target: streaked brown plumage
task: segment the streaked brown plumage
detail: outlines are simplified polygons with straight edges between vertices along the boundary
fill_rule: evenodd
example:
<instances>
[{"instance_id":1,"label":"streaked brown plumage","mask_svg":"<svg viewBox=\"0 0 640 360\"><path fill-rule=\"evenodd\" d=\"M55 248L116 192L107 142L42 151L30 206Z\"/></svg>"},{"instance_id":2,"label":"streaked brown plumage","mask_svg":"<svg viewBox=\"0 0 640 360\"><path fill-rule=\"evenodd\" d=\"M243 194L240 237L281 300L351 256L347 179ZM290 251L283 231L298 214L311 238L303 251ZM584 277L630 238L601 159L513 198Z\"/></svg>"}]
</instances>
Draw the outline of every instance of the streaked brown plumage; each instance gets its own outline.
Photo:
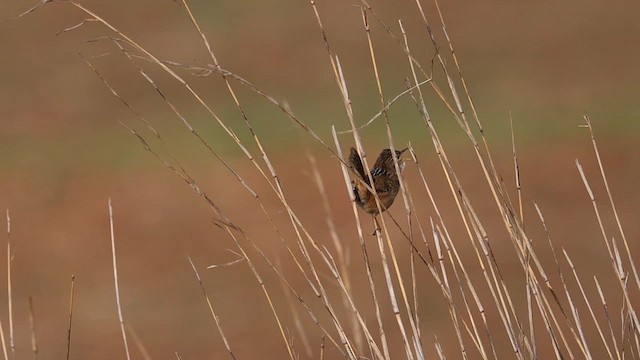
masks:
<instances>
[{"instance_id":1,"label":"streaked brown plumage","mask_svg":"<svg viewBox=\"0 0 640 360\"><path fill-rule=\"evenodd\" d=\"M371 170L371 177L373 180L373 186L380 200L380 204L383 211L387 210L393 203L399 191L400 185L399 180L394 165L392 154L390 149L383 149ZM358 175L353 183L354 185L353 191L356 202L363 210L370 214L377 215L378 209L374 195L367 189L365 184L369 184L369 178L365 173L363 165L359 154L356 149L351 148L348 163L352 170ZM404 162L400 157L407 148L396 152L401 171L404 166Z\"/></svg>"}]
</instances>

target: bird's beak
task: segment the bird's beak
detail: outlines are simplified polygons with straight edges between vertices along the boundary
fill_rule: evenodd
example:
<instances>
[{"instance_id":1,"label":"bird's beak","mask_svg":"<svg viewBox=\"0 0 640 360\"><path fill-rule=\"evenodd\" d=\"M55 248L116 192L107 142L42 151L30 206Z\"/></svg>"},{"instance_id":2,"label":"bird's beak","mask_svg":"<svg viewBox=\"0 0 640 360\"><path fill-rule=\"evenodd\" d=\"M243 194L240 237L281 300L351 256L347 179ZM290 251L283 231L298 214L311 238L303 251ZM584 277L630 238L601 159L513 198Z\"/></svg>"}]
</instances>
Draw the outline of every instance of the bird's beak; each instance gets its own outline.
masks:
<instances>
[{"instance_id":1,"label":"bird's beak","mask_svg":"<svg viewBox=\"0 0 640 360\"><path fill-rule=\"evenodd\" d=\"M401 156L409 149L407 148L403 148L405 149L399 150L397 151L398 157L398 159L401 159ZM402 159L405 160L403 157Z\"/></svg>"},{"instance_id":2,"label":"bird's beak","mask_svg":"<svg viewBox=\"0 0 640 360\"><path fill-rule=\"evenodd\" d=\"M409 160L401 157L401 155L409 148L404 148L406 149L399 150L398 158L400 169L400 171L403 171L406 165L406 160Z\"/></svg>"}]
</instances>

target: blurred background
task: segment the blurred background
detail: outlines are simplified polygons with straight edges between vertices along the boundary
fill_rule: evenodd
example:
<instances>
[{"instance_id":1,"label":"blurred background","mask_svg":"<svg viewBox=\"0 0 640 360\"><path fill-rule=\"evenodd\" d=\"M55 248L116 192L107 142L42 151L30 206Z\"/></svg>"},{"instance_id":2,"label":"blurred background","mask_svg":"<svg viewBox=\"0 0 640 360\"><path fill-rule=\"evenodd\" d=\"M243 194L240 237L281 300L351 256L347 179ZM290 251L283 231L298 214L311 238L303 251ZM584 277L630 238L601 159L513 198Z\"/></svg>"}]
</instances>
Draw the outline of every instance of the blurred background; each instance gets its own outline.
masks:
<instances>
[{"instance_id":1,"label":"blurred background","mask_svg":"<svg viewBox=\"0 0 640 360\"><path fill-rule=\"evenodd\" d=\"M272 257L280 259L296 285L305 282L292 266L278 239L256 203L228 171L184 126L158 94L105 35L114 35L94 21L72 31L57 33L82 22L87 17L68 3L52 2L21 18L15 18L34 4L27 1L0 2L0 80L0 208L10 210L12 246L16 251L12 266L16 352L24 358L30 351L28 298L33 297L40 359L59 358L66 354L70 277L75 274L76 286L71 359L110 359L123 356L113 284L107 198L113 199L122 304L126 321L152 358L170 358L176 352L184 359L220 358L226 353L186 256L191 255L219 312L234 351L239 358L282 358L287 355L266 300L246 263L207 271L204 266L235 261L234 245L223 230L213 225L211 209L177 176L150 153L119 122L138 130L160 153L168 154L135 115L113 96L79 54L91 62L115 90L161 134L171 150L207 194ZM638 2L578 1L507 2L495 0L479 4L467 1L443 1L440 5L470 91L503 178L515 192L509 116L512 120L520 161L527 227L535 241L546 241L532 204L535 200L544 212L556 244L568 248L586 279L611 272L595 217L573 160L580 159L605 210L604 218L609 230L615 230L587 130L579 127L585 112L591 116L608 177L634 254L640 254L638 240L640 107L640 27ZM328 143L333 144L330 129L347 130L349 125L315 16L308 2L287 0L250 2L197 0L189 3L223 68L240 75L287 105ZM276 167L290 200L319 242L331 246L307 154L312 154L323 177L341 241L354 258L360 256L353 216L338 161L277 109L246 88L232 82L247 113ZM180 2L168 1L86 1L82 3L159 58L199 67L212 61ZM333 51L339 56L352 97L356 122L364 124L381 109L358 2L328 0L316 2ZM283 207L243 153L214 120L179 83L152 64L139 62L202 137L252 186L290 238L293 233ZM473 203L483 216L504 270L519 268L468 140L433 93L429 110ZM412 143L451 223L460 223L428 132L407 96L392 106L389 113L396 146ZM259 159L259 152L220 76L192 76L186 71L178 71ZM405 23L414 56L427 66L435 53L414 2L370 1L375 12L399 35L397 19ZM387 100L405 90L404 79L411 76L406 57L377 21L370 22ZM446 351L450 319L435 283L424 270L421 294L425 340L440 335ZM370 159L389 144L382 119L361 131ZM292 315L279 283L263 262L259 263L285 320ZM446 46L434 4L424 1L425 11L445 52ZM407 182L421 197L418 172L410 163L406 169ZM2 295L0 316L6 337L8 318L6 297ZM434 212L426 202L418 205L425 222ZM345 151L354 143L350 133L339 136ZM312 337L313 356L318 358L319 336ZM462 229L453 228L462 246L467 243ZM362 266L354 259L354 277L362 276ZM399 202L390 212L402 218L403 208ZM311 335L320 333L306 317L305 321ZM445 86L441 71L433 76ZM339 353L328 351L327 358L336 358ZM519 281L516 271L507 280Z\"/></svg>"}]
</instances>

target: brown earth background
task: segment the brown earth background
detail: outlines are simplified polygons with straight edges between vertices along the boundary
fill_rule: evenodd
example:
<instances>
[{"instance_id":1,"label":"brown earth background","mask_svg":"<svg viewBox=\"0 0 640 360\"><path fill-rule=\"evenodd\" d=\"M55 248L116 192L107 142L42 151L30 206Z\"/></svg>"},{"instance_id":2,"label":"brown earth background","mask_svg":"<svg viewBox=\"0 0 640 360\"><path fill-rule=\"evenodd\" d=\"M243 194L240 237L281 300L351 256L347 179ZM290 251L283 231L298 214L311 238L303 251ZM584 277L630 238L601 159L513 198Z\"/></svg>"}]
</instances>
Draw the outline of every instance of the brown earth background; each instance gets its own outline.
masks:
<instances>
[{"instance_id":1,"label":"brown earth background","mask_svg":"<svg viewBox=\"0 0 640 360\"><path fill-rule=\"evenodd\" d=\"M87 57L117 91L155 126L200 185L272 258L280 258L284 270L306 297L312 295L253 199L232 176L185 128L150 86L110 41L86 42L108 33L101 24L93 23L57 36L56 32L79 23L86 17L67 3L53 2L20 19L13 18L33 5L26 1L0 2L0 208L11 211L11 240L16 251L12 265L13 317L18 358L31 357L28 299L33 298L40 359L60 359L66 354L70 277L76 274L71 359L124 359L113 285L107 199L113 200L122 307L126 320L152 358L217 359L227 355L186 256L191 256L219 313L234 352L239 359L283 359L288 355L261 289L245 263L207 271L204 266L235 260L234 245L223 230L213 225L210 209L189 187L148 152L117 121L125 122L151 138L149 131L108 90L77 53ZM592 208L573 160L581 161L602 204L605 224L613 234L615 228L586 128L580 128L584 111L591 117L620 215L634 255L640 254L639 235L640 47L640 3L587 0L558 2L442 1L441 8L502 177L514 192L509 117L511 112L520 159L527 229L534 242L547 242L532 204L536 202L544 212L557 249L566 248L587 284L587 293L597 298L592 276L610 277L612 272ZM190 1L191 7L222 64L285 102L329 144L331 124L344 131L349 125L315 18L308 1ZM368 298L354 222L339 163L282 113L240 85L237 91L279 174L292 206L321 244L332 247L307 153L317 158L341 241L352 256L351 273L364 301ZM87 6L161 58L198 66L211 61L181 5L166 1L84 1ZM462 181L485 224L507 283L514 286L516 306L524 306L523 275L468 140L441 104L434 102L431 112ZM358 2L317 1L334 52L339 55L353 100L356 120L361 125L380 109ZM294 237L284 208L238 147L176 81L148 63L145 68L200 133L258 192L286 238ZM481 281L481 274L462 227L428 133L410 100L405 98L389 109L396 144L413 144L466 259L471 276ZM432 343L436 335L451 359L459 357L446 306L434 280L423 268L419 273L422 326L428 356L436 356ZM413 2L371 1L371 5L395 31L399 17L405 22L415 53L427 64L434 53ZM214 76L188 78L198 93L228 122L255 155L260 155L221 79ZM404 90L404 78L410 75L406 58L376 23L371 27L386 93L389 98ZM258 260L279 311L294 335L290 306L275 275ZM404 176L422 202L415 205L426 225L433 214L415 168L409 163ZM388 146L383 122L379 121L360 132L371 155ZM314 353L301 358L319 358L320 331L305 317ZM6 295L0 294L0 318L7 338L8 315ZM506 335L495 335L500 357L511 358ZM434 5L425 1L427 16L438 24ZM541 245L542 260L553 269L549 251ZM404 263L408 258L407 244L397 239ZM340 135L343 148L354 144L351 135ZM390 212L402 219L403 207L397 203ZM392 347L401 346L398 334L389 334ZM372 260L377 278L383 279L378 260ZM132 345L132 356L142 358L138 348ZM328 347L326 358L340 357ZM603 284L605 291L617 286L612 282ZM393 313L383 315L393 327Z\"/></svg>"}]
</instances>

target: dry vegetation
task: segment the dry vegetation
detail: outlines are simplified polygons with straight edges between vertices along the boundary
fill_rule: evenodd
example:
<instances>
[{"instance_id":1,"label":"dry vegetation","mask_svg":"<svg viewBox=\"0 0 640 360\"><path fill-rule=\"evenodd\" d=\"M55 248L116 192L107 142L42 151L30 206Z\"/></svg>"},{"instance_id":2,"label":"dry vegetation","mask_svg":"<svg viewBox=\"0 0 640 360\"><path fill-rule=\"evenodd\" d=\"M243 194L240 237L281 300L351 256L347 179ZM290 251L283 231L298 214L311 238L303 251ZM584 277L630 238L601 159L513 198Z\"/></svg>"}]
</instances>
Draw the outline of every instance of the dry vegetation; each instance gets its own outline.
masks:
<instances>
[{"instance_id":1,"label":"dry vegetation","mask_svg":"<svg viewBox=\"0 0 640 360\"><path fill-rule=\"evenodd\" d=\"M331 124L332 138L307 123L291 106L241 75L230 71L218 61L216 50L198 24L201 17L182 0L178 8L186 13L210 58L200 66L160 58L98 14L74 1L61 2L84 13L86 20L63 30L61 34L83 31L87 24L101 24L104 33L92 41L108 43L110 53L82 57L110 93L131 112L131 120L119 122L148 152L180 179L208 206L215 230L233 243L234 260L205 268L188 258L194 276L182 281L200 287L220 346L231 359L253 357L251 341L226 330L231 324L258 328L274 345L272 358L439 359L604 359L640 359L640 325L636 311L640 298L640 279L635 263L637 257L616 207L615 189L611 189L588 114L582 124L591 141L593 157L587 161L600 171L588 174L577 159L575 165L584 186L584 206L590 201L600 233L590 234L606 246L598 255L610 268L595 275L586 268L574 267L572 253L554 238L543 208L523 198L517 151L518 133L512 130L512 171L500 174L471 94L437 0L433 12L426 13L420 0L415 1L415 15L423 25L423 33L407 33L402 21L393 24L362 0L360 21L370 56L361 63L369 68L379 99L379 112L368 121L360 121L355 117L347 74L325 28L322 5L312 0L308 5L324 45L350 130L338 131L344 124ZM411 178L405 176L393 210L373 219L355 206L343 151L353 144L368 161L380 151L364 147L361 132L367 125L384 123L389 149L404 148L394 138L395 120L387 113L395 106L413 106L433 144L433 151L409 143ZM166 105L167 112L191 133L192 141L202 145L225 173L235 179L231 191L244 193L237 198L251 202L253 224L229 214L230 203L208 193L150 118L109 82L110 74L95 62L124 57L140 76ZM299 183L285 180L255 124L259 121L242 101L249 96L259 97L299 129L305 142L313 142L312 151L302 145L299 153L306 153L307 191L320 194L311 201L290 200ZM103 208L110 220L113 270L117 308L125 354L114 348L113 358L152 358L145 342L133 329L145 328L145 324L130 324L120 297L125 290L118 284L118 199ZM242 160L229 156L197 128L161 84L168 80L178 82L244 155ZM468 157L476 161L484 200L481 212L464 184L465 173L451 161L440 133L440 123L454 121L470 145ZM261 297L237 298L221 307L220 292L206 285L206 278L224 277L228 267L244 267L254 278L253 286L261 290ZM193 77L219 77L244 124L234 127L191 83ZM386 63L377 60L380 47L406 57L406 90L396 94L386 91L381 73ZM27 357L25 353L16 355L11 291L12 261L7 260L9 320L0 324L4 359ZM235 318L224 311L231 306L252 307L259 303L271 316L260 320ZM344 182L341 192L326 190L326 173L319 168L318 161L341 169ZM72 277L68 319L67 358L74 358L74 281ZM349 195L352 203L348 229L335 223L348 215L334 211L334 202L345 201ZM48 356L37 351L37 318L31 310L32 358ZM447 325L432 327L427 317L438 311L448 311ZM416 55L411 49L413 43L431 44L431 56ZM8 259L13 255L9 212L7 211ZM448 117L434 120L431 108L445 107ZM427 171L420 159L435 156L438 164ZM389 41L379 44L370 31L382 33ZM591 182L603 182L605 191L592 191ZM321 225L310 225L309 206ZM531 227L545 235L533 242ZM493 211L500 221L483 221ZM199 354L200 358L223 357L218 354ZM533 208L538 217L524 218ZM33 10L49 6L45 0ZM275 237L275 244L263 241ZM175 358L183 358L177 348Z\"/></svg>"}]
</instances>

